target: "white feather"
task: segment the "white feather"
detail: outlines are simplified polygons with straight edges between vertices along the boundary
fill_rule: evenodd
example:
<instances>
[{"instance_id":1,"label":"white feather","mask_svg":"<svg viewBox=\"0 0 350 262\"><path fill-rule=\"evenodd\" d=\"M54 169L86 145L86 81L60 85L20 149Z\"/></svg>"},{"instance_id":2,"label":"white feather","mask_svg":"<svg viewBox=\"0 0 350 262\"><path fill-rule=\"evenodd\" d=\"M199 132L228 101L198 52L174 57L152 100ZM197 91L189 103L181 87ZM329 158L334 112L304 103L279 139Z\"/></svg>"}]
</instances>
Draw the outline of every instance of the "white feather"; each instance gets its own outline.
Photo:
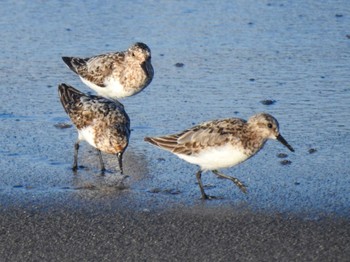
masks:
<instances>
[{"instance_id":1,"label":"white feather","mask_svg":"<svg viewBox=\"0 0 350 262\"><path fill-rule=\"evenodd\" d=\"M83 140L87 141L90 145L96 148L98 148L97 147L94 141L95 134L94 129L90 126L88 126L82 129L78 130L79 138L79 140Z\"/></svg>"},{"instance_id":2,"label":"white feather","mask_svg":"<svg viewBox=\"0 0 350 262\"><path fill-rule=\"evenodd\" d=\"M217 169L230 167L235 165L244 161L249 157L240 150L229 144L218 147L210 147L201 151L197 154L193 155L176 154L178 157L190 163L195 164L200 166L202 170L213 170Z\"/></svg>"},{"instance_id":3,"label":"white feather","mask_svg":"<svg viewBox=\"0 0 350 262\"><path fill-rule=\"evenodd\" d=\"M135 90L131 89L126 90L120 83L119 81L111 77L108 78L104 80L105 87L101 87L85 79L80 76L81 79L83 83L84 83L92 89L96 91L99 95L106 97L112 98L113 99L117 98L121 98L133 95L135 92Z\"/></svg>"}]
</instances>

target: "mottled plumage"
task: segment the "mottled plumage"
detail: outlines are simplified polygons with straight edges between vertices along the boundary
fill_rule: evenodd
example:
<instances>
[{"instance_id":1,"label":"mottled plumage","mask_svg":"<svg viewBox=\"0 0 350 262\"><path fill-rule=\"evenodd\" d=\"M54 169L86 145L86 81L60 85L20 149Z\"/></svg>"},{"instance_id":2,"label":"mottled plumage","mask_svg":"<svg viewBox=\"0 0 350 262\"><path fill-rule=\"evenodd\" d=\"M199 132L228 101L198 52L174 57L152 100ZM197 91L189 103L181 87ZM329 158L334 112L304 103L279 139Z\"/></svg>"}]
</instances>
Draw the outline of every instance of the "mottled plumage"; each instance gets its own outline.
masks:
<instances>
[{"instance_id":1,"label":"mottled plumage","mask_svg":"<svg viewBox=\"0 0 350 262\"><path fill-rule=\"evenodd\" d=\"M145 141L149 142L161 148L171 152L188 162L199 166L200 168L196 175L202 195L204 199L208 198L204 191L201 179L201 175L202 171L210 170L217 175L232 181L245 193L247 188L236 178L228 176L218 172L217 169L230 167L240 163L255 155L263 146L268 139L277 139L289 149L294 152L294 150L279 133L279 125L276 119L271 115L264 113L260 113L253 116L247 121L238 118L234 118L210 121L198 125L177 134L158 137L146 137Z\"/></svg>"},{"instance_id":2,"label":"mottled plumage","mask_svg":"<svg viewBox=\"0 0 350 262\"><path fill-rule=\"evenodd\" d=\"M130 133L130 120L124 109L123 105L117 101L107 99L103 97L86 95L73 87L65 84L60 84L58 87L59 94L61 102L66 112L76 127L79 135L75 147L74 164L72 169L77 170L77 158L80 140L85 140L91 145L97 149L99 153L102 171L104 171L104 165L102 160L101 151L110 154L116 154L118 158L121 173L123 173L122 164L122 156L128 144Z\"/></svg>"},{"instance_id":3,"label":"mottled plumage","mask_svg":"<svg viewBox=\"0 0 350 262\"><path fill-rule=\"evenodd\" d=\"M85 84L97 92L101 96L113 99L117 99L134 95L142 91L145 87L149 85L153 78L154 72L151 62L151 51L147 45L143 43L135 43L126 51L103 54L87 58L69 57L62 57L63 60L71 70L77 74Z\"/></svg>"}]
</instances>

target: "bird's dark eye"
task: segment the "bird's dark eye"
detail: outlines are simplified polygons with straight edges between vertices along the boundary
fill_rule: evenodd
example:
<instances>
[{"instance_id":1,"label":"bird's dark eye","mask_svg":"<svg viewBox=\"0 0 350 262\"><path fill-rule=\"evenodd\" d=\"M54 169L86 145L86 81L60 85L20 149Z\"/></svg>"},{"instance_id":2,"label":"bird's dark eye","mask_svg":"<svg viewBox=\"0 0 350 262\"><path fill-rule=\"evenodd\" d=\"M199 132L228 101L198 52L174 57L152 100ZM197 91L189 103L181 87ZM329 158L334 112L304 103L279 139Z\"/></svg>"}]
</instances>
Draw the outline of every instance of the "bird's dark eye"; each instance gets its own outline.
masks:
<instances>
[{"instance_id":1,"label":"bird's dark eye","mask_svg":"<svg viewBox=\"0 0 350 262\"><path fill-rule=\"evenodd\" d=\"M133 58L135 55L133 52L132 54Z\"/></svg>"},{"instance_id":2,"label":"bird's dark eye","mask_svg":"<svg viewBox=\"0 0 350 262\"><path fill-rule=\"evenodd\" d=\"M268 128L272 129L271 128L273 127L271 123L268 123L267 127L268 125Z\"/></svg>"}]
</instances>

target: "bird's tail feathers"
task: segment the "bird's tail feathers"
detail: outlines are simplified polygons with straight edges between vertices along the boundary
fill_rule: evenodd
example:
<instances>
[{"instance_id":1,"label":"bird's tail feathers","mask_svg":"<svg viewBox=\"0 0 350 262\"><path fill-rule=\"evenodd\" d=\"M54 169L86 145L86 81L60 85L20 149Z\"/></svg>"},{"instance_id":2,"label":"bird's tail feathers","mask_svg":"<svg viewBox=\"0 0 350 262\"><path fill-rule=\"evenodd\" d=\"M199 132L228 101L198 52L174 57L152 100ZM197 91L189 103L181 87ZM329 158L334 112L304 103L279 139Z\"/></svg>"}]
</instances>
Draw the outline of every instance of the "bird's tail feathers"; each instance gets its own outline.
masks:
<instances>
[{"instance_id":1,"label":"bird's tail feathers","mask_svg":"<svg viewBox=\"0 0 350 262\"><path fill-rule=\"evenodd\" d=\"M62 59L65 63L71 70L77 74L78 74L78 68L85 65L86 64L86 60L82 58L72 57L62 57Z\"/></svg>"},{"instance_id":2,"label":"bird's tail feathers","mask_svg":"<svg viewBox=\"0 0 350 262\"><path fill-rule=\"evenodd\" d=\"M58 87L58 91L60 99L61 102L66 112L69 113L70 109L71 106L77 102L79 101L82 96L85 96L85 94L71 86L67 84L63 83L60 83Z\"/></svg>"}]
</instances>

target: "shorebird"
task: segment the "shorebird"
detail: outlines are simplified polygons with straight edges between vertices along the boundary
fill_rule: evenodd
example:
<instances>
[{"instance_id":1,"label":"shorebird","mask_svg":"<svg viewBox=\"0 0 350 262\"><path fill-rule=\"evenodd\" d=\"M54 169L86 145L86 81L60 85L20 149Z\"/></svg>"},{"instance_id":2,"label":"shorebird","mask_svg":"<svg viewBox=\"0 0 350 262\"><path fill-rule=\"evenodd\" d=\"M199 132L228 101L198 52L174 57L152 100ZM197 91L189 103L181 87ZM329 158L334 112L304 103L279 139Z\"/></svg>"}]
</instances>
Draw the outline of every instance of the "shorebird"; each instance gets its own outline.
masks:
<instances>
[{"instance_id":1,"label":"shorebird","mask_svg":"<svg viewBox=\"0 0 350 262\"><path fill-rule=\"evenodd\" d=\"M145 141L149 142L176 155L180 158L192 164L200 166L196 176L201 193L203 199L210 199L215 197L207 195L204 190L201 177L203 171L211 171L219 177L231 180L235 184L239 187L242 192L246 193L246 187L241 181L234 177L228 176L219 172L218 169L232 167L248 159L256 154L262 148L268 139L277 139L291 151L295 151L282 136L279 131L279 125L276 119L268 113L260 113L250 117L248 121L237 118L231 118L206 122L193 127L177 134L155 137L145 137Z\"/></svg>"},{"instance_id":2,"label":"shorebird","mask_svg":"<svg viewBox=\"0 0 350 262\"><path fill-rule=\"evenodd\" d=\"M74 156L73 169L75 172L78 168L78 153L80 141L84 140L97 149L99 156L102 174L105 170L105 167L103 161L101 151L107 153L117 155L120 172L123 175L123 169L122 160L123 154L128 145L130 134L130 120L122 104L115 100L110 100L100 96L86 95L73 87L63 83L58 86L59 97L64 109L76 127L78 132L78 138L74 146Z\"/></svg>"},{"instance_id":3,"label":"shorebird","mask_svg":"<svg viewBox=\"0 0 350 262\"><path fill-rule=\"evenodd\" d=\"M131 46L125 51L103 54L87 58L71 57L62 57L63 60L71 70L77 74L85 84L97 92L98 95L112 99L116 99L134 95L142 91L145 87L149 85L153 78L154 72L151 62L151 50L146 44L138 42Z\"/></svg>"}]
</instances>

